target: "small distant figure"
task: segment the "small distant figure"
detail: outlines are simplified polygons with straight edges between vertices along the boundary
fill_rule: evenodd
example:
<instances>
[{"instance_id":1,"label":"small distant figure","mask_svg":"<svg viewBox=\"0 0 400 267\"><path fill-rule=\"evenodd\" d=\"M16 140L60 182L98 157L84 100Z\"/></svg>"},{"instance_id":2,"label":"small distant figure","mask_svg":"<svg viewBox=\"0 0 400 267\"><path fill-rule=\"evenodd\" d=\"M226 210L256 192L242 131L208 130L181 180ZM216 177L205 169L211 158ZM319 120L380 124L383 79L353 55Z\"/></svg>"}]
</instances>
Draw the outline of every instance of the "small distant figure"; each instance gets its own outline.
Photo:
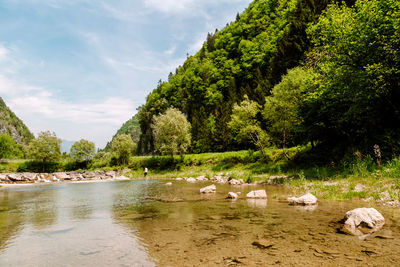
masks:
<instances>
[{"instance_id":1,"label":"small distant figure","mask_svg":"<svg viewBox=\"0 0 400 267\"><path fill-rule=\"evenodd\" d=\"M144 176L147 177L148 169L146 166L144 169Z\"/></svg>"}]
</instances>

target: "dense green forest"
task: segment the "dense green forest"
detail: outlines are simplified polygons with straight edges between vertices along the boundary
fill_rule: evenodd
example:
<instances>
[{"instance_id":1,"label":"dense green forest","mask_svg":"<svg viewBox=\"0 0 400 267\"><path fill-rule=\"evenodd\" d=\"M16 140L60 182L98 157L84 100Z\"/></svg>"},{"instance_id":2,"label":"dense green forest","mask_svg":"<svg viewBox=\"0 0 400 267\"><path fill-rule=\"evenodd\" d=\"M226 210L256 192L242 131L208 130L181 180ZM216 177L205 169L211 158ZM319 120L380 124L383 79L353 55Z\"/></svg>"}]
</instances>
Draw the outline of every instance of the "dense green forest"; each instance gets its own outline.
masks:
<instances>
[{"instance_id":1,"label":"dense green forest","mask_svg":"<svg viewBox=\"0 0 400 267\"><path fill-rule=\"evenodd\" d=\"M224 151L255 147L250 141L238 141L228 126L234 104L240 104L247 96L250 101L255 101L261 108L256 118L269 137L269 144L280 147L311 144L315 152L342 157L347 153L357 151L372 153L374 144L378 144L383 156L390 157L400 152L400 94L399 90L400 68L400 2L394 0L349 1L307 0L254 0L243 13L237 15L236 21L229 24L223 29L209 34L200 51L190 57L168 77L168 81L161 82L148 96L138 115L141 131L138 149L141 154L154 152L154 138L152 132L153 117L173 106L185 113L191 125L192 142L191 151L195 153L213 151Z\"/></svg>"}]
</instances>

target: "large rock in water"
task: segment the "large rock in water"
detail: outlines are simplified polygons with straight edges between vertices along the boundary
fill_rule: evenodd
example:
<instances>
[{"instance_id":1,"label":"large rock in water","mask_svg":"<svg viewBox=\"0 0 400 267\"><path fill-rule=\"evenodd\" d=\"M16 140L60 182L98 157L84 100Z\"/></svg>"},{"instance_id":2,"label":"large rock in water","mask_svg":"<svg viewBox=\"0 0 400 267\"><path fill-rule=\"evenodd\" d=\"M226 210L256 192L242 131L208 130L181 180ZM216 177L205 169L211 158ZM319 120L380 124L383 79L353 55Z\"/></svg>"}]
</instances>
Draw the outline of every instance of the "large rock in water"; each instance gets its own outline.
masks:
<instances>
[{"instance_id":1,"label":"large rock in water","mask_svg":"<svg viewBox=\"0 0 400 267\"><path fill-rule=\"evenodd\" d=\"M345 220L344 225L342 228L342 231L350 234L359 236L373 233L381 229L385 223L385 219L376 209L372 208L358 208L347 212L344 219Z\"/></svg>"},{"instance_id":2,"label":"large rock in water","mask_svg":"<svg viewBox=\"0 0 400 267\"><path fill-rule=\"evenodd\" d=\"M307 194L297 198L296 197L292 197L288 198L289 203L292 205L316 205L317 203L317 198L313 195L311 193L307 193Z\"/></svg>"},{"instance_id":3,"label":"large rock in water","mask_svg":"<svg viewBox=\"0 0 400 267\"><path fill-rule=\"evenodd\" d=\"M267 195L265 190L257 190L249 192L246 196L248 198L265 199L267 198Z\"/></svg>"},{"instance_id":4,"label":"large rock in water","mask_svg":"<svg viewBox=\"0 0 400 267\"><path fill-rule=\"evenodd\" d=\"M215 185L211 185L200 189L200 193L215 193L216 191L216 187Z\"/></svg>"},{"instance_id":5,"label":"large rock in water","mask_svg":"<svg viewBox=\"0 0 400 267\"><path fill-rule=\"evenodd\" d=\"M238 194L233 192L229 192L227 198L230 199L237 199L238 198Z\"/></svg>"}]
</instances>

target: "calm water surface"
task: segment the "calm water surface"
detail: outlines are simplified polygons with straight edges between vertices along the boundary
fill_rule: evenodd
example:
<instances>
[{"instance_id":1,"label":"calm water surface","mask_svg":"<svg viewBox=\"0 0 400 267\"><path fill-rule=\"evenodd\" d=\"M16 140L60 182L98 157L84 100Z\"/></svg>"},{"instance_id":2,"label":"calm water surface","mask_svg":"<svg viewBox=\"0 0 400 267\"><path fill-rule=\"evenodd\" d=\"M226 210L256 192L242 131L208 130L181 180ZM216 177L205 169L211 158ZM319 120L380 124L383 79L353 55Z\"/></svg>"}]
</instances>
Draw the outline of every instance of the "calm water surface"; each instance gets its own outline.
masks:
<instances>
[{"instance_id":1,"label":"calm water surface","mask_svg":"<svg viewBox=\"0 0 400 267\"><path fill-rule=\"evenodd\" d=\"M262 187L267 190L268 200L248 201L244 199L233 201L224 199L228 191L245 193L260 188L255 186L233 187L226 185L217 185L217 194L206 196L199 195L199 188L211 183L188 184L184 182L173 182L173 186L166 186L164 181L123 181L106 183L64 184L0 189L0 266L235 266L268 266L272 265L293 266L400 266L400 210L375 206L386 218L387 223L380 232L363 240L337 232L338 222L348 210L358 207L366 207L373 205L361 202L333 202L323 201L313 209L291 206L277 200L288 195L283 187ZM256 241L265 244L268 248L252 245Z\"/></svg>"}]
</instances>

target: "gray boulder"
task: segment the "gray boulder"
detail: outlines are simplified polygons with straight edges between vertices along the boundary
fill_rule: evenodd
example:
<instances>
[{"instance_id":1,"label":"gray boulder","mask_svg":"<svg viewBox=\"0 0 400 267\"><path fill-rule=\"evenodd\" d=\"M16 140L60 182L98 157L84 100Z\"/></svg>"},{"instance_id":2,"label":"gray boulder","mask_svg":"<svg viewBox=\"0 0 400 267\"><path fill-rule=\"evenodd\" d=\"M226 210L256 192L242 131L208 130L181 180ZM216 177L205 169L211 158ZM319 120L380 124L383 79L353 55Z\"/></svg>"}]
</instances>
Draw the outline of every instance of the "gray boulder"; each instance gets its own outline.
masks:
<instances>
[{"instance_id":1,"label":"gray boulder","mask_svg":"<svg viewBox=\"0 0 400 267\"><path fill-rule=\"evenodd\" d=\"M313 195L311 193L307 193L307 194L297 198L296 197L292 197L288 198L289 203L292 205L313 205L317 204L317 198Z\"/></svg>"},{"instance_id":2,"label":"gray boulder","mask_svg":"<svg viewBox=\"0 0 400 267\"><path fill-rule=\"evenodd\" d=\"M211 193L215 193L216 191L216 187L213 183L213 185L208 186L200 189L200 193L205 194Z\"/></svg>"},{"instance_id":3,"label":"gray boulder","mask_svg":"<svg viewBox=\"0 0 400 267\"><path fill-rule=\"evenodd\" d=\"M249 192L246 196L247 198L264 199L268 198L267 197L266 191L264 190L257 190Z\"/></svg>"},{"instance_id":4,"label":"gray boulder","mask_svg":"<svg viewBox=\"0 0 400 267\"><path fill-rule=\"evenodd\" d=\"M381 229L385 223L385 219L376 209L372 208L358 208L347 212L344 218L344 224L341 230L346 233L358 236L361 236L371 234Z\"/></svg>"}]
</instances>

